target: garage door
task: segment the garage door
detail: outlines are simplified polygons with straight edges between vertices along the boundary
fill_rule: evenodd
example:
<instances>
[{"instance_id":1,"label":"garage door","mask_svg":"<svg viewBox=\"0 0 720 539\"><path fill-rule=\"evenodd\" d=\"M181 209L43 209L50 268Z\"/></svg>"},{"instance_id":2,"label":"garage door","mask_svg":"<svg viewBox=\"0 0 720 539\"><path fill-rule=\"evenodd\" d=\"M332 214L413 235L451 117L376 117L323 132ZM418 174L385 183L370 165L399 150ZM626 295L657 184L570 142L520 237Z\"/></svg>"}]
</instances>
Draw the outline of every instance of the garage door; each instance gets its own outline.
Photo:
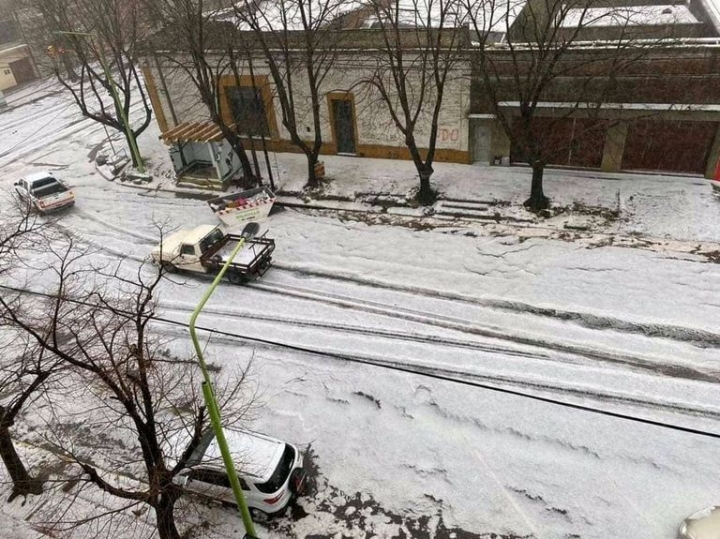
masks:
<instances>
[{"instance_id":1,"label":"garage door","mask_svg":"<svg viewBox=\"0 0 720 539\"><path fill-rule=\"evenodd\" d=\"M35 73L31 62L29 58L23 58L23 59L8 63L9 65L17 84L21 84L35 79Z\"/></svg>"},{"instance_id":2,"label":"garage door","mask_svg":"<svg viewBox=\"0 0 720 539\"><path fill-rule=\"evenodd\" d=\"M712 122L670 121L656 121L644 120L630 123L623 156L622 168L626 170L647 170L704 174L709 154L718 125Z\"/></svg>"},{"instance_id":3,"label":"garage door","mask_svg":"<svg viewBox=\"0 0 720 539\"><path fill-rule=\"evenodd\" d=\"M587 119L547 118L538 117L533 120L533 124L536 136L541 140L548 164L555 165L588 168L597 168L601 166L605 135L607 130L606 126L593 120ZM515 148L511 154L512 162L523 162L522 153ZM519 119L515 124L515 129L520 129L521 125Z\"/></svg>"}]
</instances>

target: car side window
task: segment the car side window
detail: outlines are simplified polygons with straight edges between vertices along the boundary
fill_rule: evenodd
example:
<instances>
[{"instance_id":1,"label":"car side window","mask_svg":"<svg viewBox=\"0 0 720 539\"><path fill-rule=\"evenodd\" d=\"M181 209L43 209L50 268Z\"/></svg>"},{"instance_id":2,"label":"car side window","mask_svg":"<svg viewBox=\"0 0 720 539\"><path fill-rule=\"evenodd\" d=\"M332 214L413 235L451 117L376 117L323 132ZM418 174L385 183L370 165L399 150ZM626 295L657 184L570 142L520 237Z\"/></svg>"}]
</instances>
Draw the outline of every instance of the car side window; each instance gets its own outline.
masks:
<instances>
[{"instance_id":1,"label":"car side window","mask_svg":"<svg viewBox=\"0 0 720 539\"><path fill-rule=\"evenodd\" d=\"M20 180L19 185L23 190L27 191L27 184L25 180Z\"/></svg>"},{"instance_id":2,"label":"car side window","mask_svg":"<svg viewBox=\"0 0 720 539\"><path fill-rule=\"evenodd\" d=\"M199 468L201 469L193 469L190 475L190 479L197 481L213 485L227 488L231 487L229 479L225 473L214 470Z\"/></svg>"},{"instance_id":3,"label":"car side window","mask_svg":"<svg viewBox=\"0 0 720 539\"><path fill-rule=\"evenodd\" d=\"M232 488L228 477L225 473L220 471L201 468L196 468L191 470L189 477L192 480L227 488ZM242 490L251 491L244 479L238 476Z\"/></svg>"},{"instance_id":4,"label":"car side window","mask_svg":"<svg viewBox=\"0 0 720 539\"><path fill-rule=\"evenodd\" d=\"M195 253L194 246L185 244L181 246L181 255L194 255Z\"/></svg>"}]
</instances>

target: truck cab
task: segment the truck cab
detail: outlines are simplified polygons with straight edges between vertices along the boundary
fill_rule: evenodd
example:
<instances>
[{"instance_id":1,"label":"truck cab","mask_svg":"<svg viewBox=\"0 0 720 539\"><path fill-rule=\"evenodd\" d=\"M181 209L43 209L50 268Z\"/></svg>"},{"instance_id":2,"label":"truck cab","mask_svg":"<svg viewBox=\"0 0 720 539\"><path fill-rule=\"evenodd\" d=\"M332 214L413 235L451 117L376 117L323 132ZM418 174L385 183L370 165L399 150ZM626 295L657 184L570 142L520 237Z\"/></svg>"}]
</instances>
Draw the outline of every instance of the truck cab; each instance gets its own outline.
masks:
<instances>
[{"instance_id":1,"label":"truck cab","mask_svg":"<svg viewBox=\"0 0 720 539\"><path fill-rule=\"evenodd\" d=\"M152 261L169 272L181 271L214 274L219 272L240 242L242 247L228 267L226 274L231 283L240 284L265 273L272 263L272 254L276 245L272 239L261 237L246 238L242 235L226 233L219 226L202 225L192 229L178 231L162 239L162 243L152 251Z\"/></svg>"},{"instance_id":2,"label":"truck cab","mask_svg":"<svg viewBox=\"0 0 720 539\"><path fill-rule=\"evenodd\" d=\"M211 225L202 225L190 230L180 230L163 239L162 243L152 253L153 262L164 266L170 270L179 270L202 273L208 273L209 269L203 262L202 257L206 252L226 236L219 227Z\"/></svg>"}]
</instances>

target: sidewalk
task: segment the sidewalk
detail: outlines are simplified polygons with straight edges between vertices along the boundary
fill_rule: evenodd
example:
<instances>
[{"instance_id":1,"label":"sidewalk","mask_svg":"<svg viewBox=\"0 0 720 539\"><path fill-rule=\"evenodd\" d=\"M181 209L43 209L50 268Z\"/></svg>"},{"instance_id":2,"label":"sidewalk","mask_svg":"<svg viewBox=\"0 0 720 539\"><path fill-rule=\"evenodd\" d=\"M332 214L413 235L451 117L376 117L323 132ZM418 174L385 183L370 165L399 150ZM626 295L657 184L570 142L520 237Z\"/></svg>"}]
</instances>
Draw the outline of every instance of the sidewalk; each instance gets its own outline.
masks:
<instances>
[{"instance_id":1,"label":"sidewalk","mask_svg":"<svg viewBox=\"0 0 720 539\"><path fill-rule=\"evenodd\" d=\"M545 174L545 191L556 208L566 208L565 214L585 215L605 213L604 219L597 219L591 225L605 221L610 230L627 234L647 234L652 236L694 241L720 241L720 202L714 199L708 180L698 177L626 173L604 173L600 171L548 169ZM440 197L436 210L449 206L449 202L468 202L471 210L473 204L484 205L500 215L547 223L548 219L539 219L522 209L522 203L529 195L531 170L525 167L498 167L437 163L432 181ZM332 156L323 156L330 181L325 185L319 199L373 200L373 195L380 195L380 202L396 199L401 201L411 197L417 187L417 176L412 162ZM278 163L287 171L279 193L300 194L305 180L303 157L290 154L278 154Z\"/></svg>"},{"instance_id":2,"label":"sidewalk","mask_svg":"<svg viewBox=\"0 0 720 539\"><path fill-rule=\"evenodd\" d=\"M606 173L586 170L548 169L545 174L545 192L552 200L553 216L539 217L526 211L521 205L529 194L531 170L522 166L505 167L436 163L432 183L438 194L438 201L430 208L419 207L412 199L418 187L417 171L411 161L332 156L320 156L326 167L326 178L319 189L306 191L306 160L303 154L273 153L270 158L279 205L348 212L351 218L372 222L417 227L444 227L471 228L479 235L518 235L522 237L550 237L573 241L591 237L596 241L656 246L671 242L682 243L668 248L680 252L714 252L720 250L720 202L713 197L710 182L700 177L628 173ZM166 147L157 138L156 127L153 123L144 136L142 144L158 177L144 189L206 198L217 194L201 190L176 187ZM261 163L264 184L268 182L267 170Z\"/></svg>"}]
</instances>

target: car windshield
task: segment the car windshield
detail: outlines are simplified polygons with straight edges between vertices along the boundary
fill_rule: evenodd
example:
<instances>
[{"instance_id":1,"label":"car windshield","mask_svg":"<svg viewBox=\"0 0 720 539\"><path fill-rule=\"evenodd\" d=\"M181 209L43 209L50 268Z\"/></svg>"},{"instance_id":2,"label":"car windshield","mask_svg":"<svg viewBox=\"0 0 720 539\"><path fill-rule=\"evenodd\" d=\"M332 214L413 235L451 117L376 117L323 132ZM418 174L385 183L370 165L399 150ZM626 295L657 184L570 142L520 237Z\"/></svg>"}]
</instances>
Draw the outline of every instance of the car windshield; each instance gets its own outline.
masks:
<instances>
[{"instance_id":1,"label":"car windshield","mask_svg":"<svg viewBox=\"0 0 720 539\"><path fill-rule=\"evenodd\" d=\"M288 477L295 459L295 451L292 446L285 444L285 449L278 465L270 479L264 483L255 483L255 485L259 491L266 494L270 494L276 492L282 488Z\"/></svg>"},{"instance_id":2,"label":"car windshield","mask_svg":"<svg viewBox=\"0 0 720 539\"><path fill-rule=\"evenodd\" d=\"M203 239L200 243L201 253L203 254L212 247L218 242L223 239L224 235L220 229L215 229Z\"/></svg>"},{"instance_id":3,"label":"car windshield","mask_svg":"<svg viewBox=\"0 0 720 539\"><path fill-rule=\"evenodd\" d=\"M54 178L49 177L35 182L32 184L31 193L37 197L40 198L67 191L67 190L59 181Z\"/></svg>"}]
</instances>

